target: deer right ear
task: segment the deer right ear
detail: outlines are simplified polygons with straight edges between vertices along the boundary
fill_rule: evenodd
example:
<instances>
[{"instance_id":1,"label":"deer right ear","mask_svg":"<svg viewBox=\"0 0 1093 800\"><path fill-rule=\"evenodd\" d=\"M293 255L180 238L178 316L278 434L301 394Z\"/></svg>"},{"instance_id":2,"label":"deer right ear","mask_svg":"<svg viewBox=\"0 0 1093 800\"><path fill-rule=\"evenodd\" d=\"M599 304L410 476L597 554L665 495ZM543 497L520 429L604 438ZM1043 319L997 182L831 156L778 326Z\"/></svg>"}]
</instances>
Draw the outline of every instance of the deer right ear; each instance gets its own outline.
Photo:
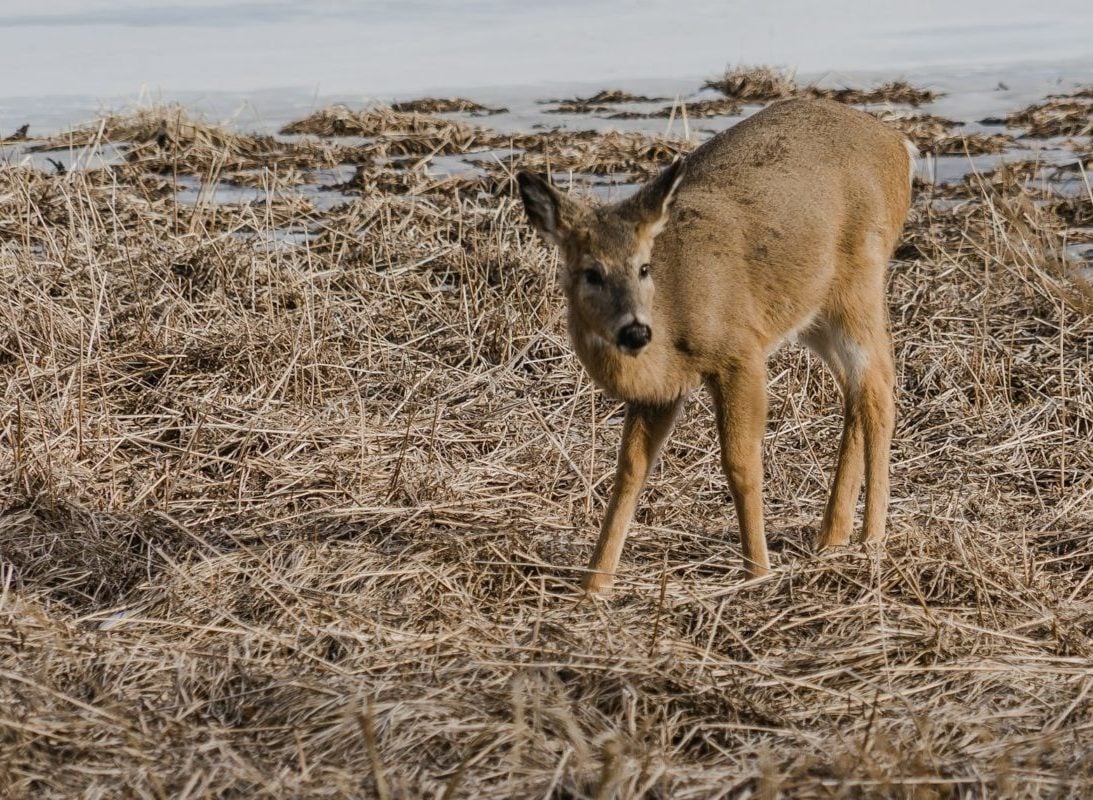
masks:
<instances>
[{"instance_id":1,"label":"deer right ear","mask_svg":"<svg viewBox=\"0 0 1093 800\"><path fill-rule=\"evenodd\" d=\"M530 223L548 243L560 247L572 229L579 208L578 204L552 186L544 176L522 170L516 175L522 200Z\"/></svg>"},{"instance_id":2,"label":"deer right ear","mask_svg":"<svg viewBox=\"0 0 1093 800\"><path fill-rule=\"evenodd\" d=\"M659 173L655 179L643 186L629 202L632 212L638 219L638 228L639 238L648 238L651 242L663 229L669 218L669 208L674 198L677 189L685 174L685 160L678 159Z\"/></svg>"}]
</instances>

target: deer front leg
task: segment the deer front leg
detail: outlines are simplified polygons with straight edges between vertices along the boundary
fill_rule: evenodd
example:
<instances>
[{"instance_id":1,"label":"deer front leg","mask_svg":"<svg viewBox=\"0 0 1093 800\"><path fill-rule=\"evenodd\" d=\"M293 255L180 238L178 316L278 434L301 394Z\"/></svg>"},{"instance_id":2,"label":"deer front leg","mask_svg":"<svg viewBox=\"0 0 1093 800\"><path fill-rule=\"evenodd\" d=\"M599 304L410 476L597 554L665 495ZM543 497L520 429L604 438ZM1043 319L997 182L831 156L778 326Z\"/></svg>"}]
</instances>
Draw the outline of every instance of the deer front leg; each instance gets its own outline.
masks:
<instances>
[{"instance_id":1,"label":"deer front leg","mask_svg":"<svg viewBox=\"0 0 1093 800\"><path fill-rule=\"evenodd\" d=\"M722 465L728 481L739 521L745 570L749 578L765 575L770 571L764 528L762 497L763 468L761 450L767 415L766 369L763 361L751 362L735 364L710 380L708 384L714 401L721 447Z\"/></svg>"},{"instance_id":2,"label":"deer front leg","mask_svg":"<svg viewBox=\"0 0 1093 800\"><path fill-rule=\"evenodd\" d=\"M583 587L589 592L599 592L608 589L614 580L625 538L634 514L639 496L661 448L671 429L682 405L682 399L669 405L652 407L628 404L621 441L614 485L595 551L583 581Z\"/></svg>"}]
</instances>

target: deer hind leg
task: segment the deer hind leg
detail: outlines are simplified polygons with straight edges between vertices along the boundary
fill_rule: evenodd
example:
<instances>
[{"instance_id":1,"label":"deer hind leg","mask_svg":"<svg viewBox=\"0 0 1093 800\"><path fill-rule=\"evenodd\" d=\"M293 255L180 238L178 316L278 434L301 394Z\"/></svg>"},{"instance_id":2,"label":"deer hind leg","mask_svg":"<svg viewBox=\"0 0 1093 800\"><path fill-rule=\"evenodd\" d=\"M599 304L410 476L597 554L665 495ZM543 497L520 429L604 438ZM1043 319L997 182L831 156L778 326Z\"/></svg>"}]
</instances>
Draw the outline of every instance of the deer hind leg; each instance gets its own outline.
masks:
<instances>
[{"instance_id":1,"label":"deer hind leg","mask_svg":"<svg viewBox=\"0 0 1093 800\"><path fill-rule=\"evenodd\" d=\"M582 586L591 593L608 589L613 582L628 529L632 520L641 491L683 403L682 399L662 408L628 404L620 448L614 485L597 544Z\"/></svg>"},{"instance_id":2,"label":"deer hind leg","mask_svg":"<svg viewBox=\"0 0 1093 800\"><path fill-rule=\"evenodd\" d=\"M738 517L745 570L750 578L769 573L769 560L765 535L762 502L763 468L761 450L767 415L766 369L763 361L753 363L737 364L708 380L708 387L713 397L721 449L722 465L727 478Z\"/></svg>"},{"instance_id":3,"label":"deer hind leg","mask_svg":"<svg viewBox=\"0 0 1093 800\"><path fill-rule=\"evenodd\" d=\"M842 326L824 315L815 321L811 327L801 336L801 340L821 357L835 375L843 396L844 423L832 486L821 525L818 543L822 549L848 544L852 532L854 513L864 473L864 428L859 399L859 369L862 352L859 345L848 337Z\"/></svg>"},{"instance_id":4,"label":"deer hind leg","mask_svg":"<svg viewBox=\"0 0 1093 800\"><path fill-rule=\"evenodd\" d=\"M863 319L859 309L856 315L823 316L801 339L821 356L835 374L843 394L844 425L833 483L821 526L819 544L822 549L849 543L857 500L864 476L867 490L862 540L873 541L883 537L888 504L888 474L891 438L894 421L893 373L890 341L885 314L881 305L876 314Z\"/></svg>"},{"instance_id":5,"label":"deer hind leg","mask_svg":"<svg viewBox=\"0 0 1093 800\"><path fill-rule=\"evenodd\" d=\"M894 393L894 372L890 341L886 321L882 319L873 339L874 345L869 365L863 376L859 396L859 403L864 424L866 492L862 539L865 543L878 541L884 538L889 501L889 473L891 444L895 416Z\"/></svg>"}]
</instances>

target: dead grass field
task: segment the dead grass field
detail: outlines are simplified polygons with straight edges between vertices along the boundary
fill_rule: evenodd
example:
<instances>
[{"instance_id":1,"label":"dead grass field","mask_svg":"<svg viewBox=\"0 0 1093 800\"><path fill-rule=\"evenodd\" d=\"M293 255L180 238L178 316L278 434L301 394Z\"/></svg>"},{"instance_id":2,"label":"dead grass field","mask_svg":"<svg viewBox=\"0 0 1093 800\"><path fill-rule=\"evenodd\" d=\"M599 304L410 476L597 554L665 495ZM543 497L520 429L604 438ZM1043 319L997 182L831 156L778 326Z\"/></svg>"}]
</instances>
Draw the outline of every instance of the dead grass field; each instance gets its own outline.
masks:
<instances>
[{"instance_id":1,"label":"dead grass field","mask_svg":"<svg viewBox=\"0 0 1093 800\"><path fill-rule=\"evenodd\" d=\"M1024 164L940 190L922 186L889 279L899 389L890 536L882 548L815 554L813 545L837 445L840 401L833 379L803 350L788 346L771 363L766 505L775 575L746 584L706 398L694 396L646 493L612 598L581 601L574 592L608 494L622 410L591 387L567 345L553 258L530 233L504 173L445 181L427 173L428 154L498 145L467 125L395 112L316 114L316 124L374 132L373 144L253 138L186 121L175 109L153 109L68 140L120 139L132 143L125 165L57 174L0 165L0 794L4 797L860 798L1088 797L1093 789L1093 299L1063 255L1068 244L1087 236L1093 193L1058 199L1048 169ZM588 136L568 143L580 169L647 174L685 146ZM360 166L352 195L324 212L296 192L308 169L346 161ZM261 202L178 204L179 174L269 188ZM524 141L529 161L557 153L547 134ZM270 244L274 230L311 234Z\"/></svg>"}]
</instances>

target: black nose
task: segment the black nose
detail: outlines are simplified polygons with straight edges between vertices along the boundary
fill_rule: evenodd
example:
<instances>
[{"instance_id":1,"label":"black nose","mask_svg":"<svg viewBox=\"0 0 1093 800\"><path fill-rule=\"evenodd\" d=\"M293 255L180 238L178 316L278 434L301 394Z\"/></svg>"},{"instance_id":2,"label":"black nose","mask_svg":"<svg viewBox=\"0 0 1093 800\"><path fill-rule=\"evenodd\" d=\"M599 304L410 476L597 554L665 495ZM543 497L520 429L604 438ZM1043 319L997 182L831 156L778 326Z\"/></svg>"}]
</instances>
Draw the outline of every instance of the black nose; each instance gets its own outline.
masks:
<instances>
[{"instance_id":1,"label":"black nose","mask_svg":"<svg viewBox=\"0 0 1093 800\"><path fill-rule=\"evenodd\" d=\"M645 346L651 340L652 332L650 326L637 322L633 322L622 328L619 332L617 340L619 347L626 348L632 350L637 350Z\"/></svg>"}]
</instances>

